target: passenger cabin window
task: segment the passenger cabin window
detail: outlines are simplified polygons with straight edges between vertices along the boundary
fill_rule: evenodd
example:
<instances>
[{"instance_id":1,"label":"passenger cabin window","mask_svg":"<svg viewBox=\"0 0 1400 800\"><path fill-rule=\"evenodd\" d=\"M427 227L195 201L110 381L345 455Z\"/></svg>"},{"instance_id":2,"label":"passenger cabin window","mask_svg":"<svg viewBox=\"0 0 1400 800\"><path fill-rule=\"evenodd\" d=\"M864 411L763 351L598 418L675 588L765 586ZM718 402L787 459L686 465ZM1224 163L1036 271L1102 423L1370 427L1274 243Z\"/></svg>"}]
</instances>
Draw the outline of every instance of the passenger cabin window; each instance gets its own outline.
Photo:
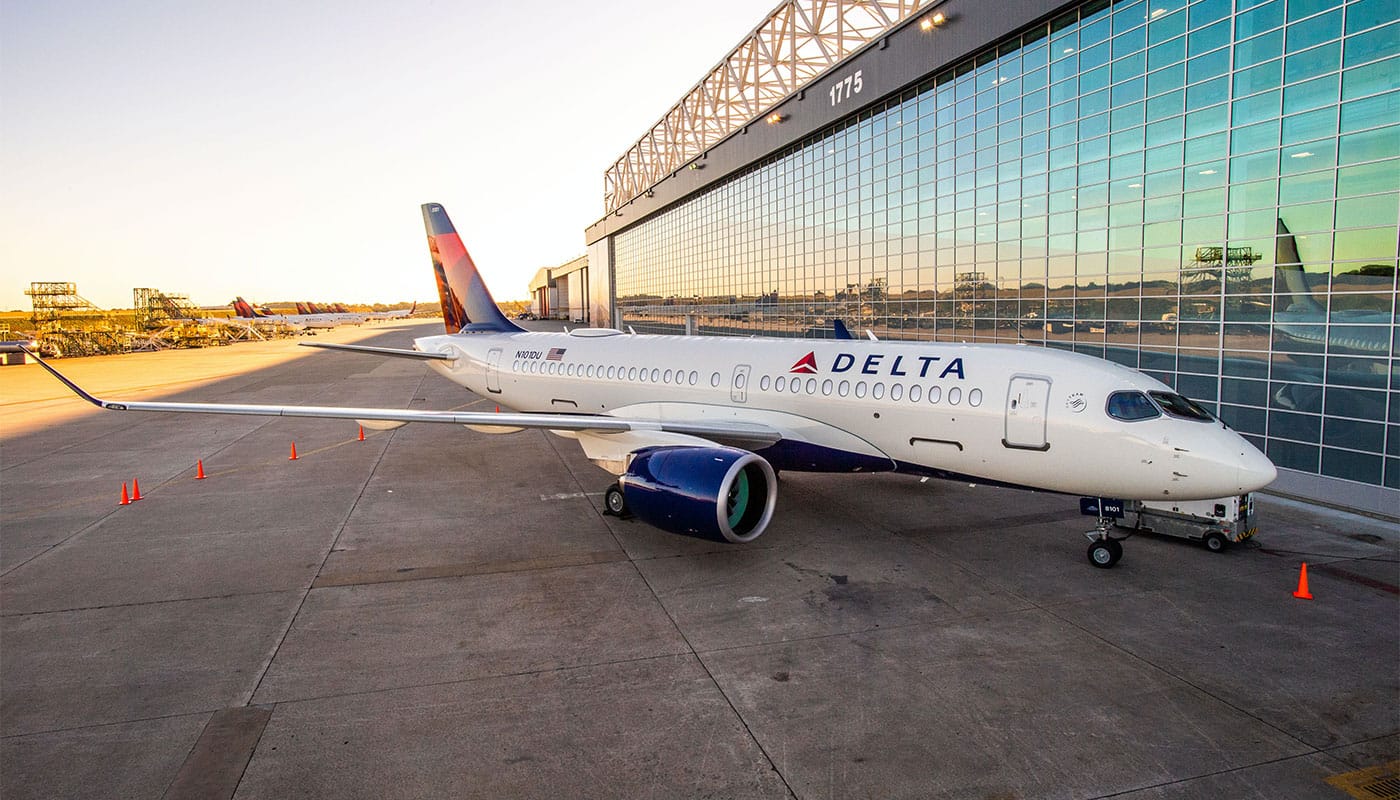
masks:
<instances>
[{"instance_id":1,"label":"passenger cabin window","mask_svg":"<svg viewBox=\"0 0 1400 800\"><path fill-rule=\"evenodd\" d=\"M1214 419L1210 413L1193 401L1183 396L1168 392L1155 391L1150 393L1151 397L1171 416L1196 421L1210 422Z\"/></svg>"},{"instance_id":2,"label":"passenger cabin window","mask_svg":"<svg viewBox=\"0 0 1400 800\"><path fill-rule=\"evenodd\" d=\"M1108 399L1106 408L1108 415L1118 420L1131 421L1154 418L1160 416L1160 411L1144 393L1137 391L1122 391L1111 394Z\"/></svg>"}]
</instances>

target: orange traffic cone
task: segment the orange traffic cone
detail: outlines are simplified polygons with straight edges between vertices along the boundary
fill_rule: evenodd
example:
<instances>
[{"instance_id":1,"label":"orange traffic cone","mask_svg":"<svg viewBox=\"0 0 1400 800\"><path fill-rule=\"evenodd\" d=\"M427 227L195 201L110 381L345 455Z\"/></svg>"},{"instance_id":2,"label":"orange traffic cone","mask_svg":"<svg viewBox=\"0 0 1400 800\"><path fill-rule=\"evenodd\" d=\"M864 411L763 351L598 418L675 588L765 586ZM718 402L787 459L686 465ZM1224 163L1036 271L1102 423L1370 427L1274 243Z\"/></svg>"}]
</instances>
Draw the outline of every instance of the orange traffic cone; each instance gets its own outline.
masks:
<instances>
[{"instance_id":1,"label":"orange traffic cone","mask_svg":"<svg viewBox=\"0 0 1400 800\"><path fill-rule=\"evenodd\" d=\"M201 480L206 478L205 472L204 472L202 464L202 458L197 463L197 473L194 479Z\"/></svg>"},{"instance_id":2,"label":"orange traffic cone","mask_svg":"<svg viewBox=\"0 0 1400 800\"><path fill-rule=\"evenodd\" d=\"M363 426L359 426L358 441L365 441L365 436Z\"/></svg>"},{"instance_id":3,"label":"orange traffic cone","mask_svg":"<svg viewBox=\"0 0 1400 800\"><path fill-rule=\"evenodd\" d=\"M119 505L125 506L130 504L130 501L128 493L127 484L123 483L121 499Z\"/></svg>"},{"instance_id":4,"label":"orange traffic cone","mask_svg":"<svg viewBox=\"0 0 1400 800\"><path fill-rule=\"evenodd\" d=\"M133 477L132 485L133 489L131 498L131 502L139 501L142 497L139 487L139 480Z\"/></svg>"},{"instance_id":5,"label":"orange traffic cone","mask_svg":"<svg viewBox=\"0 0 1400 800\"><path fill-rule=\"evenodd\" d=\"M1307 563L1303 561L1300 571L1298 585L1297 589L1293 592L1293 596L1297 598L1312 600L1313 597L1309 591L1307 573Z\"/></svg>"},{"instance_id":6,"label":"orange traffic cone","mask_svg":"<svg viewBox=\"0 0 1400 800\"><path fill-rule=\"evenodd\" d=\"M291 446L289 460L297 460L298 458L296 450L295 443L292 441Z\"/></svg>"}]
</instances>

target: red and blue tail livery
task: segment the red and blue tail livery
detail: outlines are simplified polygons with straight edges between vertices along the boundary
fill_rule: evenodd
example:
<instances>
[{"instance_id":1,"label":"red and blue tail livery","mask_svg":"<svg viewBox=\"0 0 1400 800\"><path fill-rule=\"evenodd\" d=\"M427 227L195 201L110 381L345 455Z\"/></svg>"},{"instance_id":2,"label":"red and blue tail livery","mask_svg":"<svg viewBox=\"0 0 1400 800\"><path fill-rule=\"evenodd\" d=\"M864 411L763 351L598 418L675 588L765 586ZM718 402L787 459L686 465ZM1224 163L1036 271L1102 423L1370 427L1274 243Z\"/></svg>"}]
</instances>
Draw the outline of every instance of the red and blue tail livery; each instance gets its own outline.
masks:
<instances>
[{"instance_id":1,"label":"red and blue tail livery","mask_svg":"<svg viewBox=\"0 0 1400 800\"><path fill-rule=\"evenodd\" d=\"M476 267L443 207L439 204L428 203L421 207L447 333L477 332L521 333L525 331L506 318L498 308L486 287Z\"/></svg>"}]
</instances>

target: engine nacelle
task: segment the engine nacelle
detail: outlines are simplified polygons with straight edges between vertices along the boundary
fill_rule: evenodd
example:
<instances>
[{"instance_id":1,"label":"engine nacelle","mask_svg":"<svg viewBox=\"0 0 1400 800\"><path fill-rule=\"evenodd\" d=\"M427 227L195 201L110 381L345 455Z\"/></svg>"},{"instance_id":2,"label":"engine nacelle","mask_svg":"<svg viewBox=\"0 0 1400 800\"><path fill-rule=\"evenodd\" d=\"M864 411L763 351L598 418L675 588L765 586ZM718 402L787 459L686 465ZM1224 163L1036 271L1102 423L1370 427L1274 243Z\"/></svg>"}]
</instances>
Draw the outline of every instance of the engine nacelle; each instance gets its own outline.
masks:
<instances>
[{"instance_id":1,"label":"engine nacelle","mask_svg":"<svg viewBox=\"0 0 1400 800\"><path fill-rule=\"evenodd\" d=\"M619 482L629 511L644 522L666 531L740 543L752 541L762 533L771 519L776 504L776 476L769 462L751 452L727 447L692 447L658 446L637 450Z\"/></svg>"}]
</instances>

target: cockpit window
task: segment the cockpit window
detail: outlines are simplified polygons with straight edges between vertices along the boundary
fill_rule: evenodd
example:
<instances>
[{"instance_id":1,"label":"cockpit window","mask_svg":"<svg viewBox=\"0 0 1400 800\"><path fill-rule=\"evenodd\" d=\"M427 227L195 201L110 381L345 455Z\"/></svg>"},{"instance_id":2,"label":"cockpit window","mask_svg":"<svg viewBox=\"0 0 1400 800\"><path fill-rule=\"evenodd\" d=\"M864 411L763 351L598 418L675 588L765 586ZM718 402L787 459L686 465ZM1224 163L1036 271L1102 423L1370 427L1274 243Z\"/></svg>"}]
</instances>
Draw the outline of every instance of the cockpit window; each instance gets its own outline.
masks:
<instances>
[{"instance_id":1,"label":"cockpit window","mask_svg":"<svg viewBox=\"0 0 1400 800\"><path fill-rule=\"evenodd\" d=\"M1209 412L1193 401L1183 396L1168 392L1155 391L1150 393L1151 397L1171 416L1192 420L1209 422L1215 419Z\"/></svg>"},{"instance_id":2,"label":"cockpit window","mask_svg":"<svg viewBox=\"0 0 1400 800\"><path fill-rule=\"evenodd\" d=\"M1114 418L1127 421L1147 419L1160 416L1160 412L1157 407L1144 393L1137 391L1120 391L1110 395L1107 404L1107 413Z\"/></svg>"}]
</instances>

